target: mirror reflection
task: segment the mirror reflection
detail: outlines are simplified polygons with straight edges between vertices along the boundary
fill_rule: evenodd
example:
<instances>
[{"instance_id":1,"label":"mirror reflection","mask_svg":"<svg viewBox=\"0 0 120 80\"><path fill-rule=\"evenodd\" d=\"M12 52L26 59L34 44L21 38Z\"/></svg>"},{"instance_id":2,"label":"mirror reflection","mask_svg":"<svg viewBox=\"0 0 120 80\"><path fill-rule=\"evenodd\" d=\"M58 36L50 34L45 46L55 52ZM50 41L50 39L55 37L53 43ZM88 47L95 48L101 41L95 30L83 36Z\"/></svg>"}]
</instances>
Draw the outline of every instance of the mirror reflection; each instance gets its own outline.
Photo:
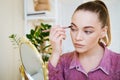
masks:
<instances>
[{"instance_id":1,"label":"mirror reflection","mask_svg":"<svg viewBox=\"0 0 120 80\"><path fill-rule=\"evenodd\" d=\"M27 76L29 80L44 80L44 73L42 65L43 63L41 56L38 52L36 48L28 41L24 42L22 42L20 46L20 54L21 60L25 73Z\"/></svg>"}]
</instances>

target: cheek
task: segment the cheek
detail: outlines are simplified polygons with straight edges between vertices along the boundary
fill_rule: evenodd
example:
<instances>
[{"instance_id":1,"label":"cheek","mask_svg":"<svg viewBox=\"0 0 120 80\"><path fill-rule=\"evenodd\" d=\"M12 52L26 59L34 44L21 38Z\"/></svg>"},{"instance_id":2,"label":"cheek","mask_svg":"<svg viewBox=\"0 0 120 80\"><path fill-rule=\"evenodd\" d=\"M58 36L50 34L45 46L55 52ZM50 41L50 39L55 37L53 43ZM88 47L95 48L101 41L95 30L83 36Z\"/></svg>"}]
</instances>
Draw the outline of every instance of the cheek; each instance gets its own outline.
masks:
<instances>
[{"instance_id":1,"label":"cheek","mask_svg":"<svg viewBox=\"0 0 120 80\"><path fill-rule=\"evenodd\" d=\"M94 42L96 45L96 42L97 44L100 38L100 34L98 33L93 33L95 34L87 35L83 34L84 38L82 42L87 44L92 45ZM70 32L72 41L75 42L76 34L77 33L74 33Z\"/></svg>"},{"instance_id":2,"label":"cheek","mask_svg":"<svg viewBox=\"0 0 120 80\"><path fill-rule=\"evenodd\" d=\"M100 36L98 35L93 35L86 37L86 44L88 41L89 44L98 43L98 42L100 38Z\"/></svg>"}]
</instances>

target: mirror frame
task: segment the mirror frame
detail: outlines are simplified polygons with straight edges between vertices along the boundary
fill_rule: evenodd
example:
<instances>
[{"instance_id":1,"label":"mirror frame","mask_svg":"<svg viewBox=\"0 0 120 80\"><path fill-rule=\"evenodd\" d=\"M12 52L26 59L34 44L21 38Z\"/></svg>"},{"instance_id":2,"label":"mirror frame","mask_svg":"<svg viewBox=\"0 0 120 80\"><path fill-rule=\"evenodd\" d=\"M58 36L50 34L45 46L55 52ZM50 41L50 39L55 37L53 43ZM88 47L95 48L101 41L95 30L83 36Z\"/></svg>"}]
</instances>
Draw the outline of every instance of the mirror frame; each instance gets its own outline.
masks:
<instances>
[{"instance_id":1,"label":"mirror frame","mask_svg":"<svg viewBox=\"0 0 120 80\"><path fill-rule=\"evenodd\" d=\"M44 80L48 80L48 77L46 73L46 68L44 63L42 59L42 55L38 52L37 48L25 37L22 37L21 40L19 47L20 55L21 63L23 67L25 73L30 80L34 80L29 78L32 78L30 76L26 71L24 65L22 61L21 49L21 45L24 44L28 45L35 53L37 57L38 57L40 62L42 66L43 73L44 77Z\"/></svg>"}]
</instances>

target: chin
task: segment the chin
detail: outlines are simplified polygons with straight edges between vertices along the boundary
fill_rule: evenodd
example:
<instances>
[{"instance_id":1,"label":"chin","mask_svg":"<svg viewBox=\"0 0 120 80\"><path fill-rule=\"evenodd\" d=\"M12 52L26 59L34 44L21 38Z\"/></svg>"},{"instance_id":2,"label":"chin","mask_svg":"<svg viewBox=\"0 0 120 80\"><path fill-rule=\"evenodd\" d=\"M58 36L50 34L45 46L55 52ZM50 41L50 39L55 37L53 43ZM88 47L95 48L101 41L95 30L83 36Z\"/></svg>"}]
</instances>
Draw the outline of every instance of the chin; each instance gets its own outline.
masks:
<instances>
[{"instance_id":1,"label":"chin","mask_svg":"<svg viewBox=\"0 0 120 80\"><path fill-rule=\"evenodd\" d=\"M84 53L88 51L85 49L75 48L75 50L79 53Z\"/></svg>"}]
</instances>

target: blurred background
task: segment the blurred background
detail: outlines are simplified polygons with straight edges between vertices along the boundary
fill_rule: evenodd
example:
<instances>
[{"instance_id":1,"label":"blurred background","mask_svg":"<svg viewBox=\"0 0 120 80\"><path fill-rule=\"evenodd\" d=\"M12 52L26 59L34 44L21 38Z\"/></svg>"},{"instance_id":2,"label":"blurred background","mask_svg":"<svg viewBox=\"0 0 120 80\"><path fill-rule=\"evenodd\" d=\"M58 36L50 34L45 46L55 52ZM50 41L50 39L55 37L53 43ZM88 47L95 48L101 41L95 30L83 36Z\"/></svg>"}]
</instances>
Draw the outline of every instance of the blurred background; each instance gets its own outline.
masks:
<instances>
[{"instance_id":1,"label":"blurred background","mask_svg":"<svg viewBox=\"0 0 120 80\"><path fill-rule=\"evenodd\" d=\"M25 36L26 32L30 32L26 29L30 26L26 27L25 23L26 24L25 14L26 10L24 3L25 3L25 0L0 0L0 80L21 80L20 72L19 71L19 67L21 62L20 61L19 53L18 49L14 49L13 46L10 41L9 36L11 34L16 34L20 36ZM50 0L50 3L57 6L57 8L53 6L53 7L50 8L54 11L55 8L56 12L56 22L51 24L56 24L64 26L66 26L70 25L71 17L76 7L82 3L89 0L56 0L57 2L57 3L52 0ZM120 19L120 0L104 0L108 8L110 14L111 22L112 40L112 42L109 48L114 51L120 53L120 36L119 38L120 31L120 27L119 23ZM69 29L67 32L67 39L63 41L63 52L66 52L71 51L74 49L71 42L69 34ZM29 0L28 3L28 4L30 4L29 2L32 0Z\"/></svg>"}]
</instances>

